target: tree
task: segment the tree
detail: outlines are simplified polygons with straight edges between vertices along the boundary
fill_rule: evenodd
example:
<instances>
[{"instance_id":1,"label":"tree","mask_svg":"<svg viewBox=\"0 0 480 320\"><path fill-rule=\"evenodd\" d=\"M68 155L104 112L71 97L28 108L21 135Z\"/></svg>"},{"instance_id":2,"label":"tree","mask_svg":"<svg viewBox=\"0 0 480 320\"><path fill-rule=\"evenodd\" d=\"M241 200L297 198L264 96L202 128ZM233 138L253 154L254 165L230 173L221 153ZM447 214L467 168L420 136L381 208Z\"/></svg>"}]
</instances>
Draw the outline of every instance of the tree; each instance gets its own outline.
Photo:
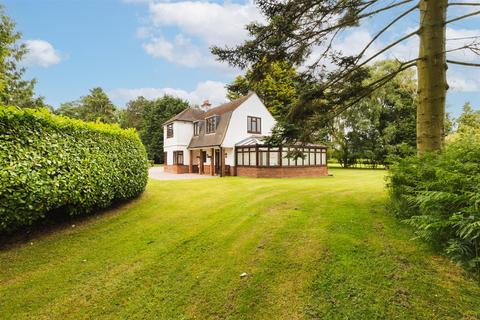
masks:
<instances>
[{"instance_id":1,"label":"tree","mask_svg":"<svg viewBox=\"0 0 480 320\"><path fill-rule=\"evenodd\" d=\"M458 127L457 131L460 132L464 132L470 130L480 130L480 110L474 110L472 106L469 102L466 102L463 107L462 109L462 113L459 117L457 121Z\"/></svg>"},{"instance_id":2,"label":"tree","mask_svg":"<svg viewBox=\"0 0 480 320\"><path fill-rule=\"evenodd\" d=\"M141 96L133 100L132 100L127 103L127 107L124 112L122 117L121 126L125 128L136 128L136 130L140 132L142 130L144 121L143 119L144 111L149 101L142 96Z\"/></svg>"},{"instance_id":3,"label":"tree","mask_svg":"<svg viewBox=\"0 0 480 320\"><path fill-rule=\"evenodd\" d=\"M68 117L77 119L81 119L80 109L80 105L79 101L74 101L70 102L67 102L63 103L55 110L54 111L56 114Z\"/></svg>"},{"instance_id":4,"label":"tree","mask_svg":"<svg viewBox=\"0 0 480 320\"><path fill-rule=\"evenodd\" d=\"M12 105L24 108L37 108L48 107L44 102L43 97L35 97L34 90L36 80L23 80L25 69L18 66L27 51L25 44L17 44L21 38L21 34L15 30L15 22L4 13L4 8L0 4L0 104L5 105Z\"/></svg>"},{"instance_id":5,"label":"tree","mask_svg":"<svg viewBox=\"0 0 480 320\"><path fill-rule=\"evenodd\" d=\"M146 148L149 159L153 160L157 163L163 163L163 126L165 122L188 107L188 103L181 99L167 95L166 94L164 97L151 101L144 105L143 120L142 128L140 134L141 139Z\"/></svg>"},{"instance_id":6,"label":"tree","mask_svg":"<svg viewBox=\"0 0 480 320\"><path fill-rule=\"evenodd\" d=\"M380 164L385 165L389 164L393 159L406 157L414 153L415 148L416 118L416 109L415 105L416 95L416 80L413 70L405 70L399 74L387 84L342 113L336 117L332 124L331 133L332 143L335 150L333 155L344 166L355 165L360 160L374 167ZM397 68L400 62L389 60L377 62L369 68L370 78L365 81L376 81Z\"/></svg>"},{"instance_id":7,"label":"tree","mask_svg":"<svg viewBox=\"0 0 480 320\"><path fill-rule=\"evenodd\" d=\"M377 126L378 136L381 141L382 148L376 158L382 164L386 164L394 158L402 158L413 154L416 146L416 114L417 84L414 71L409 69L399 73L390 81L367 97L366 102L374 112L370 112L375 118L374 122ZM400 62L391 60L377 63L370 68L371 77L371 81L376 81L393 72L399 67Z\"/></svg>"},{"instance_id":8,"label":"tree","mask_svg":"<svg viewBox=\"0 0 480 320\"><path fill-rule=\"evenodd\" d=\"M296 104L298 98L299 78L295 69L287 61L279 61L271 63L257 63L251 69L246 72L245 76L238 76L233 83L227 86L228 91L227 96L231 101L245 95L250 91L255 91L265 104L274 117L278 119L282 119L286 117L292 105Z\"/></svg>"},{"instance_id":9,"label":"tree","mask_svg":"<svg viewBox=\"0 0 480 320\"><path fill-rule=\"evenodd\" d=\"M305 87L297 105L290 114L290 122L297 127L314 129L316 124L329 120L357 103L394 79L397 74L413 67L417 67L418 79L418 97L416 127L416 145L419 153L441 150L444 138L445 102L447 88L446 77L447 63L474 66L480 65L446 59L446 28L448 24L479 14L479 10L447 20L447 9L457 6L475 6L479 3L459 2L444 0L402 0L393 1L379 0L354 0L350 1L338 0L326 1L304 0L273 1L269 0L257 0L256 2L267 20L267 24L253 23L246 27L252 37L241 45L234 48L213 48L212 52L222 61L226 61L235 66L244 67L263 60L270 61L286 60L294 65L304 65L303 77L310 81L311 85ZM364 26L367 18L373 18L382 23L382 13L391 12L401 9L408 5L409 7L392 19L388 20L358 54L346 56L335 50L333 44L338 36L355 27ZM394 71L372 82L364 83L369 75L366 66L381 55L397 45L418 35L420 42L420 48L418 57L409 61L402 61ZM373 44L401 20L415 12L419 13L421 18L417 29L401 37L370 55ZM313 135L303 133L304 129L298 130L288 129L275 132L283 132L286 140L302 140ZM449 51L468 49L478 53L480 48L477 40L472 43ZM334 66L333 71L326 68L327 62Z\"/></svg>"},{"instance_id":10,"label":"tree","mask_svg":"<svg viewBox=\"0 0 480 320\"><path fill-rule=\"evenodd\" d=\"M120 113L114 104L110 100L107 94L99 86L90 90L90 94L80 98L80 100L64 103L54 112L57 114L86 121L102 122L107 123L119 123L120 119Z\"/></svg>"},{"instance_id":11,"label":"tree","mask_svg":"<svg viewBox=\"0 0 480 320\"><path fill-rule=\"evenodd\" d=\"M113 103L110 100L107 94L99 86L90 90L90 94L81 98L80 102L80 106L79 110L81 118L86 121L98 121L108 123L118 123L118 116L117 109Z\"/></svg>"}]
</instances>

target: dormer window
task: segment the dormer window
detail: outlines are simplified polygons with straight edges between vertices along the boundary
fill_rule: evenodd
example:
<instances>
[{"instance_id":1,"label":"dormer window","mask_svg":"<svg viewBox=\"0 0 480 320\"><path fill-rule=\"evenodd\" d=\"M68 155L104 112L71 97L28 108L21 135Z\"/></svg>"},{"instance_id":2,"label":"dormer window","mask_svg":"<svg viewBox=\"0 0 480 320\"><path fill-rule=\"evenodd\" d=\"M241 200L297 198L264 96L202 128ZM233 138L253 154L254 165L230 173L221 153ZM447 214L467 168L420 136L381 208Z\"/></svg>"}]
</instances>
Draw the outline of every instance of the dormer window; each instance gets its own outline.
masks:
<instances>
[{"instance_id":1,"label":"dormer window","mask_svg":"<svg viewBox=\"0 0 480 320\"><path fill-rule=\"evenodd\" d=\"M167 138L173 138L174 134L173 127L173 123L171 123L166 126L167 128Z\"/></svg>"},{"instance_id":2,"label":"dormer window","mask_svg":"<svg viewBox=\"0 0 480 320\"><path fill-rule=\"evenodd\" d=\"M218 123L218 116L213 116L206 119L206 134L215 133Z\"/></svg>"},{"instance_id":3,"label":"dormer window","mask_svg":"<svg viewBox=\"0 0 480 320\"><path fill-rule=\"evenodd\" d=\"M250 133L257 134L261 134L261 118L257 117L248 116L247 119L247 132Z\"/></svg>"},{"instance_id":4,"label":"dormer window","mask_svg":"<svg viewBox=\"0 0 480 320\"><path fill-rule=\"evenodd\" d=\"M199 136L200 130L200 123L201 122L197 121L193 123L193 135L195 136Z\"/></svg>"}]
</instances>

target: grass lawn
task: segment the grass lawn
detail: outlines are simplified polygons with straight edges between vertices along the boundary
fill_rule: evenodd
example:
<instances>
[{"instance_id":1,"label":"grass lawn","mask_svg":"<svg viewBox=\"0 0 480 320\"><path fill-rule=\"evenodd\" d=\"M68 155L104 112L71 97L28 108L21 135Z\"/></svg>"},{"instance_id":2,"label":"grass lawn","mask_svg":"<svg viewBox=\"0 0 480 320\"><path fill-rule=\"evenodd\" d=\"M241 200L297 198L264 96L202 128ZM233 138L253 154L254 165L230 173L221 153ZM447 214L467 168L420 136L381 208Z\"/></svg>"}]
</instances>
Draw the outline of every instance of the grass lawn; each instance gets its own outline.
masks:
<instances>
[{"instance_id":1,"label":"grass lawn","mask_svg":"<svg viewBox=\"0 0 480 320\"><path fill-rule=\"evenodd\" d=\"M464 276L460 268L432 251L419 241L413 241L410 229L389 216L384 207L386 196L383 189L385 172L381 170L352 170L332 169L333 177L310 179L263 179L233 178L180 181L151 181L145 193L138 199L122 207L97 216L78 225L48 234L0 252L0 319L478 319L480 315L480 286L477 282ZM240 278L244 271L248 276Z\"/></svg>"}]
</instances>

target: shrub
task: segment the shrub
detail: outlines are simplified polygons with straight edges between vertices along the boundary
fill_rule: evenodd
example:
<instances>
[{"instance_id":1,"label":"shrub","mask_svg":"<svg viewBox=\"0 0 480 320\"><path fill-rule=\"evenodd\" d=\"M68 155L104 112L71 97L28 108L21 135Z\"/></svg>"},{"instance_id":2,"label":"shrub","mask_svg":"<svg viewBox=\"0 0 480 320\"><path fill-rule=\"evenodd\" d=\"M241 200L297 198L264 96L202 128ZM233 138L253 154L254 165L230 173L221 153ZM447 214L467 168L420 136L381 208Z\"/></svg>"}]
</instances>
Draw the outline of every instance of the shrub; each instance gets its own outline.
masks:
<instances>
[{"instance_id":1,"label":"shrub","mask_svg":"<svg viewBox=\"0 0 480 320\"><path fill-rule=\"evenodd\" d=\"M480 272L480 132L472 131L455 135L446 145L445 150L440 154L429 154L407 158L401 161L391 168L389 179L389 189L392 208L399 217L414 227L418 236L431 242L443 249L448 255L468 269Z\"/></svg>"},{"instance_id":2,"label":"shrub","mask_svg":"<svg viewBox=\"0 0 480 320\"><path fill-rule=\"evenodd\" d=\"M46 110L20 109L13 107L0 107L0 232L10 231L19 227L28 225L42 218L57 208L62 213L72 215L88 213L94 210L108 207L115 201L129 199L142 193L148 180L146 151L134 129L124 130L117 126L97 123L89 123L53 115Z\"/></svg>"}]
</instances>

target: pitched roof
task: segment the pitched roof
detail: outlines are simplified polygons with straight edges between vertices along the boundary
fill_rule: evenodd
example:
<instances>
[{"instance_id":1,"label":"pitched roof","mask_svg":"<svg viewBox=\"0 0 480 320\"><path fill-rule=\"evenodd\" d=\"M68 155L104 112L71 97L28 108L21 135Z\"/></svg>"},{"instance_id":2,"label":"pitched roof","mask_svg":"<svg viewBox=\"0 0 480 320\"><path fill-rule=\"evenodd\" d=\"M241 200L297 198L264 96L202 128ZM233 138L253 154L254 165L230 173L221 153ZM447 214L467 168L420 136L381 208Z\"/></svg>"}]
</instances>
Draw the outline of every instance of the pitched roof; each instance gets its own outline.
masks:
<instances>
[{"instance_id":1,"label":"pitched roof","mask_svg":"<svg viewBox=\"0 0 480 320\"><path fill-rule=\"evenodd\" d=\"M164 123L165 124L175 121L185 121L192 122L205 119L211 116L216 115L221 115L225 113L234 111L237 108L251 96L255 93L250 92L244 96L216 107L210 109L206 111L203 111L197 108L190 107L184 110L171 118Z\"/></svg>"},{"instance_id":2,"label":"pitched roof","mask_svg":"<svg viewBox=\"0 0 480 320\"><path fill-rule=\"evenodd\" d=\"M205 118L215 115L220 115L227 112L231 112L233 111L254 94L253 92L249 92L248 94L244 96L214 108L210 109L205 112Z\"/></svg>"},{"instance_id":3,"label":"pitched roof","mask_svg":"<svg viewBox=\"0 0 480 320\"><path fill-rule=\"evenodd\" d=\"M222 144L225 135L228 128L231 117L233 111L229 111L217 116L219 117L217 119L218 122L217 127L215 132L210 134L206 134L206 121L200 121L199 123L200 127L198 136L193 136L189 144L189 148L205 147L212 146L218 146Z\"/></svg>"},{"instance_id":4,"label":"pitched roof","mask_svg":"<svg viewBox=\"0 0 480 320\"><path fill-rule=\"evenodd\" d=\"M205 119L214 116L218 116L217 121L218 121L217 128L215 132L216 133L206 134L205 125L205 121L199 122L200 127L200 131L198 136L193 136L189 144L189 148L215 146L221 145L229 125L232 113L236 109L249 98L255 93L252 92L247 95L227 103L221 105L217 107L210 109L203 113L202 117Z\"/></svg>"},{"instance_id":5,"label":"pitched roof","mask_svg":"<svg viewBox=\"0 0 480 320\"><path fill-rule=\"evenodd\" d=\"M189 107L173 117L166 121L164 124L175 121L186 121L191 122L202 119L202 117L204 113L201 109L193 108Z\"/></svg>"}]
</instances>

